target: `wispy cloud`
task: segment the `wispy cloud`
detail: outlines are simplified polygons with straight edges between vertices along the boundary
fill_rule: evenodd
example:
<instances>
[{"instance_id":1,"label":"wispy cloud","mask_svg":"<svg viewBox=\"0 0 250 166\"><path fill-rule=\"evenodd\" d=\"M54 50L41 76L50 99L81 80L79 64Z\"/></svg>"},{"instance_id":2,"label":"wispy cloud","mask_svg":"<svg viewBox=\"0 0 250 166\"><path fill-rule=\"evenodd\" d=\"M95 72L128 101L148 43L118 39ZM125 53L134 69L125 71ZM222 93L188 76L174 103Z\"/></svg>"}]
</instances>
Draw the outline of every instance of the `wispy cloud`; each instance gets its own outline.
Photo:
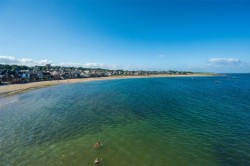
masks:
<instances>
[{"instance_id":1,"label":"wispy cloud","mask_svg":"<svg viewBox=\"0 0 250 166\"><path fill-rule=\"evenodd\" d=\"M241 65L242 62L238 59L236 58L212 58L208 60L208 65L222 66L235 65Z\"/></svg>"},{"instance_id":2,"label":"wispy cloud","mask_svg":"<svg viewBox=\"0 0 250 166\"><path fill-rule=\"evenodd\" d=\"M27 58L23 58L19 59L13 56L0 56L0 63L5 64L10 64L25 65L29 66L40 65L44 65L49 63L50 64L54 62L52 61L50 61L46 59L37 61L32 59Z\"/></svg>"},{"instance_id":3,"label":"wispy cloud","mask_svg":"<svg viewBox=\"0 0 250 166\"><path fill-rule=\"evenodd\" d=\"M78 63L67 63L64 62L60 63L54 63L54 65L59 66L75 67L93 68L97 68L110 69L122 69L122 67L118 65L114 64L110 64L96 63L82 63L84 64Z\"/></svg>"},{"instance_id":4,"label":"wispy cloud","mask_svg":"<svg viewBox=\"0 0 250 166\"><path fill-rule=\"evenodd\" d=\"M122 67L118 65L114 64L109 64L95 63L85 63L84 62L83 67L94 68L99 68L114 69L121 69Z\"/></svg>"},{"instance_id":5,"label":"wispy cloud","mask_svg":"<svg viewBox=\"0 0 250 166\"><path fill-rule=\"evenodd\" d=\"M167 57L163 54L162 54L157 57L161 58L163 58Z\"/></svg>"},{"instance_id":6,"label":"wispy cloud","mask_svg":"<svg viewBox=\"0 0 250 166\"><path fill-rule=\"evenodd\" d=\"M245 61L243 61L238 58L212 58L208 60L202 64L194 66L188 66L189 70L194 71L210 72L225 73L233 73L250 72L250 63Z\"/></svg>"}]
</instances>

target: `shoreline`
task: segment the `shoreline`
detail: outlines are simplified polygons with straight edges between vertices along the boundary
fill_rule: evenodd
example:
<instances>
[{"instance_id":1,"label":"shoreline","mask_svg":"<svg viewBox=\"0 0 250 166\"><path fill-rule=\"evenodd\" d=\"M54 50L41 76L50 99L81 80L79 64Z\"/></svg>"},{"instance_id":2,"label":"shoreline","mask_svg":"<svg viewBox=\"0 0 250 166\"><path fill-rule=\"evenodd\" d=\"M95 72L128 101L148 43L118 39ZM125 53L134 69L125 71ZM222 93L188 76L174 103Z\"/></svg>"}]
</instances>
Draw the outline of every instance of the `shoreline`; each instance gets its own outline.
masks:
<instances>
[{"instance_id":1,"label":"shoreline","mask_svg":"<svg viewBox=\"0 0 250 166\"><path fill-rule=\"evenodd\" d=\"M20 84L16 84L4 85L0 86L0 95L2 96L6 96L23 93L32 90L52 86L64 84L68 84L85 82L98 81L110 80L123 79L127 79L144 78L171 77L195 77L214 76L218 76L215 74L190 74L186 75L160 75L140 76L117 76L103 77L83 78L68 79L62 80L55 80L47 81L35 82Z\"/></svg>"}]
</instances>

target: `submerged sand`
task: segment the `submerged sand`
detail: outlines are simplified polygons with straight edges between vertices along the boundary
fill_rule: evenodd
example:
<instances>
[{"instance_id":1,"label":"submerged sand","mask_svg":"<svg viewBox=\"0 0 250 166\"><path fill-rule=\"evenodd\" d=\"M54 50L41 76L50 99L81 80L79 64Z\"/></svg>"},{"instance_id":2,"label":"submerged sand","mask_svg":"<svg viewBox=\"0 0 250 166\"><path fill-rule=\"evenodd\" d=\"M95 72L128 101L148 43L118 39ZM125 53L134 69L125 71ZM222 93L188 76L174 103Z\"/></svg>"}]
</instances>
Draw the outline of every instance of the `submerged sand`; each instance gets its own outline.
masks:
<instances>
[{"instance_id":1,"label":"submerged sand","mask_svg":"<svg viewBox=\"0 0 250 166\"><path fill-rule=\"evenodd\" d=\"M13 84L0 86L0 95L10 95L20 93L34 89L40 88L57 85L61 84L76 83L83 82L96 81L107 80L120 79L139 78L146 78L165 77L188 77L207 76L213 76L213 74L190 74L188 75L159 75L141 76L116 76L104 77L86 78L67 79L63 80L56 80L48 81L34 82L22 84Z\"/></svg>"}]
</instances>

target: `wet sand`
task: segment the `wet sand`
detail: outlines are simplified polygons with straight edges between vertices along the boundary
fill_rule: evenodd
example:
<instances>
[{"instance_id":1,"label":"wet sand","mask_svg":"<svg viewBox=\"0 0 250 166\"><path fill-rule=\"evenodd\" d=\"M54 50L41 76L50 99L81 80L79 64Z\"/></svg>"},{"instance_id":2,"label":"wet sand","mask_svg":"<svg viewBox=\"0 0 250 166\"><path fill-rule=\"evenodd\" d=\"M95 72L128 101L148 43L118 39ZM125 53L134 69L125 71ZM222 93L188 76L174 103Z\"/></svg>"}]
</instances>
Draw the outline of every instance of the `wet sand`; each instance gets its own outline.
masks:
<instances>
[{"instance_id":1,"label":"wet sand","mask_svg":"<svg viewBox=\"0 0 250 166\"><path fill-rule=\"evenodd\" d=\"M0 86L0 95L11 95L25 92L31 90L35 89L40 88L57 85L61 84L76 83L82 82L97 81L106 80L121 79L140 78L146 78L165 77L188 77L207 76L214 76L214 74L191 74L187 75L159 75L141 76L116 76L104 77L86 78L67 79L63 80L57 80L47 81L35 82L20 84L13 84Z\"/></svg>"}]
</instances>

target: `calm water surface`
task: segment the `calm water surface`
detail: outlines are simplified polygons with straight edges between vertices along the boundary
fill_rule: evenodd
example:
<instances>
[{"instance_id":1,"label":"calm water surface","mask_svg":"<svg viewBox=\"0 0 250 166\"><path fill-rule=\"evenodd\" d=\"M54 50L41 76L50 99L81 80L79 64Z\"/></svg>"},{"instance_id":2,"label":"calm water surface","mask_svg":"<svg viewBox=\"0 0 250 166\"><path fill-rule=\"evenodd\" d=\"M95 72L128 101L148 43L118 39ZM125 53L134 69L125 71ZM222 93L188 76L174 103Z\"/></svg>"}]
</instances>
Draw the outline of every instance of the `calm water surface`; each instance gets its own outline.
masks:
<instances>
[{"instance_id":1,"label":"calm water surface","mask_svg":"<svg viewBox=\"0 0 250 166\"><path fill-rule=\"evenodd\" d=\"M34 90L23 94L0 98L0 166L19 165L25 166L30 165L52 166L75 165L94 165L93 161L97 157L103 158L102 165L111 166L187 166L191 165L214 166L246 166L250 164L250 75L229 75L220 77L154 78L131 79L69 84ZM96 141L100 141L105 145L100 149L94 149L93 146Z\"/></svg>"}]
</instances>

